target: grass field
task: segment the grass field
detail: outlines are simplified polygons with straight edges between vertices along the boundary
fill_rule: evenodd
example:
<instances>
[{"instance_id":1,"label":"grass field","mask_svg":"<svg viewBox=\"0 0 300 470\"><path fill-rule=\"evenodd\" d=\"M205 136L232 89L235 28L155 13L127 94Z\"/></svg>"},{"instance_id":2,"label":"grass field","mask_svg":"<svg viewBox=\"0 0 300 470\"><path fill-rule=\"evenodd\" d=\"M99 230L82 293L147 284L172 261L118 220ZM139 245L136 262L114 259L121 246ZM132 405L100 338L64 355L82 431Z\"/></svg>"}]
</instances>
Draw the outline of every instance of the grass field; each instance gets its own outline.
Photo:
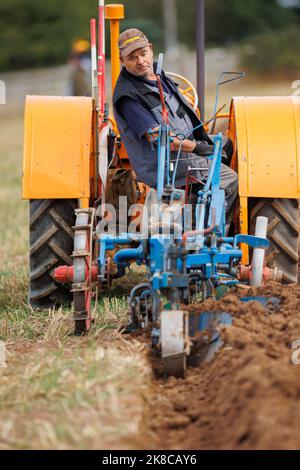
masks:
<instances>
[{"instance_id":1,"label":"grass field","mask_svg":"<svg viewBox=\"0 0 300 470\"><path fill-rule=\"evenodd\" d=\"M86 338L73 338L69 311L32 312L27 302L28 278L28 202L21 199L22 148L23 129L21 94L20 100L0 109L0 146L1 150L0 171L0 339L5 342L7 353L6 367L0 369L0 449L26 449L137 448L146 446L138 438L147 408L146 401L147 389L152 377L145 347L134 340L128 341L118 333L118 327L126 320L127 296L138 275L134 274L122 281L111 295L104 296L99 302L95 311L96 323L92 333ZM259 94L290 94L290 82L274 84L254 82L243 89L238 85L238 93ZM213 88L210 88L208 104L212 106ZM151 439L147 445L151 447Z\"/></svg>"}]
</instances>

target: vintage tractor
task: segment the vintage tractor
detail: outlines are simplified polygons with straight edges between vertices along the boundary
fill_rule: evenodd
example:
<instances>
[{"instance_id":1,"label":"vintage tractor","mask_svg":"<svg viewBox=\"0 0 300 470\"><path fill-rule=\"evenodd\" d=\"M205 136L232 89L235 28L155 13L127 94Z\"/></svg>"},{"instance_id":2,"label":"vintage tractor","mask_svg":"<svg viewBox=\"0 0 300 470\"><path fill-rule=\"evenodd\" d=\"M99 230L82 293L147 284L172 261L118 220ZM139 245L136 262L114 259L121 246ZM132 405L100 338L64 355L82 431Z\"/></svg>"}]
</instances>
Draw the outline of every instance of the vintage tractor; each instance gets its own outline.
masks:
<instances>
[{"instance_id":1,"label":"vintage tractor","mask_svg":"<svg viewBox=\"0 0 300 470\"><path fill-rule=\"evenodd\" d=\"M158 156L158 175L156 189L135 181L130 161L105 101L105 69L104 36L105 18L110 21L112 73L112 89L120 71L118 45L119 23L124 17L124 7L118 4L106 5L99 0L98 44L96 48L96 21L91 19L91 40L93 97L60 97L28 96L26 100L23 178L23 198L30 200L30 302L33 308L42 309L60 305L69 306L73 300L73 316L76 334L81 335L92 327L92 302L96 292L110 287L112 280L125 275L131 262L146 266L147 282L134 286L129 297L129 329L148 328L152 346L161 356L166 374L184 375L187 360L191 351L192 339L199 330L206 345L215 341L216 324L230 321L224 314L206 315L195 318L184 309L184 305L218 295L223 288L245 282L260 286L267 278L297 283L298 269L298 252L300 177L298 150L300 146L300 97L233 97L228 115L217 112L204 124L209 131L214 130L214 146L208 178L202 182L194 209L188 203L189 186L193 183L192 167L187 177L186 191L175 187L176 166L169 165L171 137L168 125L167 109L161 92L162 120L156 140ZM239 194L233 225L226 229L224 192L220 188L220 168L222 152L220 127L233 143L233 155L228 164L239 173ZM180 87L187 100L197 109L198 97L194 87L187 79L171 73L181 83ZM186 208L194 211L195 225L186 224ZM107 201L117 210L116 220L107 209ZM159 86L163 55L159 56L157 82ZM197 12L203 1L198 0Z\"/></svg>"}]
</instances>

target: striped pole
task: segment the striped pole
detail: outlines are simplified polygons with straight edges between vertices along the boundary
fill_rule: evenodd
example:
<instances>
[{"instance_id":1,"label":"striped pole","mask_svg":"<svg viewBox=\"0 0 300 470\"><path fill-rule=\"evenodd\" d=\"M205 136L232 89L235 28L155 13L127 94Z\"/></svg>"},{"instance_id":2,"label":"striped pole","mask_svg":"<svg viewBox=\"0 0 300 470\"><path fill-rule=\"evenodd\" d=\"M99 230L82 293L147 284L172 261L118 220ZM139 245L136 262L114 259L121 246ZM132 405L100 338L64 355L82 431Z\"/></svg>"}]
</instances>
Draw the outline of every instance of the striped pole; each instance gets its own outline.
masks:
<instances>
[{"instance_id":1,"label":"striped pole","mask_svg":"<svg viewBox=\"0 0 300 470\"><path fill-rule=\"evenodd\" d=\"M91 55L92 77L92 96L95 102L97 108L98 102L98 89L97 68L97 55L96 34L96 20L91 18L90 22L90 26L91 48Z\"/></svg>"},{"instance_id":2,"label":"striped pole","mask_svg":"<svg viewBox=\"0 0 300 470\"><path fill-rule=\"evenodd\" d=\"M104 0L99 0L98 17L98 102L99 106L100 114L104 115L105 91L105 9Z\"/></svg>"},{"instance_id":3,"label":"striped pole","mask_svg":"<svg viewBox=\"0 0 300 470\"><path fill-rule=\"evenodd\" d=\"M205 119L205 0L197 0L196 7L196 35L197 75L197 91L199 100L200 116L202 121L206 120Z\"/></svg>"}]
</instances>

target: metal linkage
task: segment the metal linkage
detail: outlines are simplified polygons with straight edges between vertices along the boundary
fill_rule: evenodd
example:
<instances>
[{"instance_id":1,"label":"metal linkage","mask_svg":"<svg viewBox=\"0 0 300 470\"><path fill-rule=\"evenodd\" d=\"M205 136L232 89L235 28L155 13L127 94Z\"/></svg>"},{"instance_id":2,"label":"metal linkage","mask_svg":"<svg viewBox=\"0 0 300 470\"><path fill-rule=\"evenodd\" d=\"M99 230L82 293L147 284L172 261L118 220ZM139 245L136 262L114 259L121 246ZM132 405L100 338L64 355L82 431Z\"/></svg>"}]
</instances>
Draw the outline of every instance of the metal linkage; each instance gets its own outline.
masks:
<instances>
[{"instance_id":1,"label":"metal linkage","mask_svg":"<svg viewBox=\"0 0 300 470\"><path fill-rule=\"evenodd\" d=\"M80 209L76 211L76 219L74 241L74 250L72 255L73 259L73 279L72 288L74 304L74 310L73 319L75 323L75 334L82 334L90 329L92 319L91 308L91 304L93 293L93 283L95 280L95 272L92 276L93 270L93 237L95 221L95 209L90 208L88 209Z\"/></svg>"},{"instance_id":2,"label":"metal linkage","mask_svg":"<svg viewBox=\"0 0 300 470\"><path fill-rule=\"evenodd\" d=\"M220 187L221 178L222 140L221 134L214 137L214 149L207 177L198 193L196 208L196 225L194 230L185 230L183 219L177 221L175 214L183 215L185 207L184 203L187 192L176 189L174 184L176 171L171 185L170 151L171 135L168 123L168 115L161 84L162 55L160 55L157 70L157 81L160 92L162 107L162 122L159 128L157 140L158 169L157 176L157 189L155 198L151 189L144 204L148 211L154 203L157 207L156 216L150 218L147 232L148 238L143 239L143 233L118 237L104 234L100 237L100 253L98 261L98 271L100 280L105 280L105 265L107 253L119 246L125 246L114 255L114 261L122 276L131 261L146 265L148 281L133 288L129 297L130 329L151 327L152 347L161 353L165 374L184 376L191 340L190 317L181 305L191 302L195 293L202 300L219 295L221 291L240 282L238 276L242 253L240 244L245 243L257 249L265 250L269 244L265 237L238 235L231 237L225 237L225 193ZM207 316L206 320L211 327L213 339L215 325L225 317L221 315L216 320L216 316ZM188 173L188 180L194 178ZM181 145L178 154L179 161L181 149ZM143 227L147 221L143 219ZM204 322L198 322L202 327Z\"/></svg>"}]
</instances>

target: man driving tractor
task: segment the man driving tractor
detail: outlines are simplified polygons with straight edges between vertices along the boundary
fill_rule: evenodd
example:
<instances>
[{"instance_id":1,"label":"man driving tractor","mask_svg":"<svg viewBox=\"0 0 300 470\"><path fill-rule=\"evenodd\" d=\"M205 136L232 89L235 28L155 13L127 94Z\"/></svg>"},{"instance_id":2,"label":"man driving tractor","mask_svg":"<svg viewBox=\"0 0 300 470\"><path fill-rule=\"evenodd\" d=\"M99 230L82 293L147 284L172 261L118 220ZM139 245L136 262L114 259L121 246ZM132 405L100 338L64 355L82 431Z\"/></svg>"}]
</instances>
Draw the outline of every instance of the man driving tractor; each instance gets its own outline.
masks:
<instances>
[{"instance_id":1,"label":"man driving tractor","mask_svg":"<svg viewBox=\"0 0 300 470\"><path fill-rule=\"evenodd\" d=\"M119 39L120 60L123 66L115 88L113 98L114 112L120 134L138 180L153 188L156 188L157 174L157 151L152 142L162 118L162 109L156 74L155 75L157 65L153 58L153 47L143 32L132 27L120 34ZM202 182L207 178L210 164L207 157L213 153L213 143L202 126L191 132L193 128L199 126L201 122L190 104L180 92L172 79L162 72L162 84L169 116L169 125L174 137L171 148L171 162L176 162L178 150L181 144L181 152L178 164L175 182L177 188L183 187L186 182L186 176L189 168L197 168L193 172L194 178ZM237 195L237 175L234 170L223 164L221 170L221 189L225 189L225 196L227 205L226 210L227 215L230 213ZM230 153L230 144L223 147L224 152ZM179 134L189 136L182 140L178 139Z\"/></svg>"}]
</instances>

